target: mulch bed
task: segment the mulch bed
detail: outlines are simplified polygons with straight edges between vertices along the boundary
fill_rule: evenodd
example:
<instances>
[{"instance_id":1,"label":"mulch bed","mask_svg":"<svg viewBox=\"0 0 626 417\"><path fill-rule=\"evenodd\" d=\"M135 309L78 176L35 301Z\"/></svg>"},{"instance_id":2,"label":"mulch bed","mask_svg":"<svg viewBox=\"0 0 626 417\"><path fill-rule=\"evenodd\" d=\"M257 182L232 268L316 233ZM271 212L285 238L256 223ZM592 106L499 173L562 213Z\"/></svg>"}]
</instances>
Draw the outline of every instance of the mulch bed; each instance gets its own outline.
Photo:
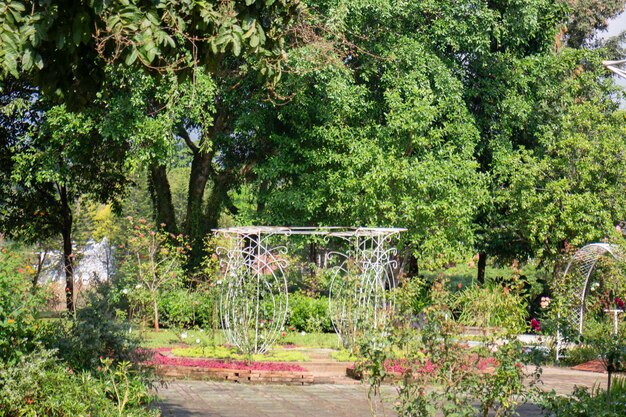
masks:
<instances>
[{"instance_id":1,"label":"mulch bed","mask_svg":"<svg viewBox=\"0 0 626 417\"><path fill-rule=\"evenodd\" d=\"M591 361L580 364L573 367L570 369L582 371L602 373L606 373L606 370L604 366L601 361L596 359L597 360L591 360Z\"/></svg>"}]
</instances>

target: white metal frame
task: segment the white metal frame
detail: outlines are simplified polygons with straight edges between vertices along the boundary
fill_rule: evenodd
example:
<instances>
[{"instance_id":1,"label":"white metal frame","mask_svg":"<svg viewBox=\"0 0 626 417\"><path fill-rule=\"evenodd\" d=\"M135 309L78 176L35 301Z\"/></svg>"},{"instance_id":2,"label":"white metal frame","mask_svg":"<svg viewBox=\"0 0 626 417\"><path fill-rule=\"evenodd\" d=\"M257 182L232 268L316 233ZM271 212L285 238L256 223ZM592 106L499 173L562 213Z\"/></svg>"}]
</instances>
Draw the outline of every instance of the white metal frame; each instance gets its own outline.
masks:
<instances>
[{"instance_id":1,"label":"white metal frame","mask_svg":"<svg viewBox=\"0 0 626 417\"><path fill-rule=\"evenodd\" d=\"M617 261L622 262L626 260L626 255L621 247L612 244L604 243L593 243L587 245L580 249L575 253L565 269L562 280L560 284L563 297L570 297L565 300L565 310L566 318L571 326L577 328L579 334L582 334L584 322L584 317L586 306L586 300L590 287L592 274L598 260L605 255L610 255ZM560 359L562 350L564 349L565 345L560 329L557 329L557 344L556 351L557 359Z\"/></svg>"},{"instance_id":2,"label":"white metal frame","mask_svg":"<svg viewBox=\"0 0 626 417\"><path fill-rule=\"evenodd\" d=\"M288 265L286 246L280 242L280 236L301 235L318 235L327 240L338 239L348 243L346 252L333 251L326 255L326 261L330 260L333 276L329 296L329 307L334 328L343 341L353 341L357 332L384 324L393 303L393 297L388 290L395 287L396 251L391 245L393 239L406 229L394 228L295 227L244 226L213 230L216 235L225 238L225 246L217 248L224 275L220 293L220 318L228 342L247 353L266 353L279 337L287 318L288 306L288 284L285 272Z\"/></svg>"}]
</instances>

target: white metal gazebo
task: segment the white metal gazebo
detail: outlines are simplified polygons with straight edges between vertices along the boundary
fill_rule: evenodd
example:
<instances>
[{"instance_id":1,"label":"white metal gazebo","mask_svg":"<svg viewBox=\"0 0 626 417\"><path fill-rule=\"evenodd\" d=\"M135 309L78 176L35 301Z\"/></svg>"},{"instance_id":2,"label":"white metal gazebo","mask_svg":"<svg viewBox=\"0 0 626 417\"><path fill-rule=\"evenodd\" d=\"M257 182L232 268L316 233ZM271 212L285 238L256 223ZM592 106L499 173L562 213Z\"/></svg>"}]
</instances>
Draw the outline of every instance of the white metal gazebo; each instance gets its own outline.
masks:
<instances>
[{"instance_id":1,"label":"white metal gazebo","mask_svg":"<svg viewBox=\"0 0 626 417\"><path fill-rule=\"evenodd\" d=\"M285 238L294 235L304 235L317 236L326 241L339 240L345 250L335 250L327 253L324 265L328 264L333 275L329 293L329 310L336 332L343 341L350 341L358 331L384 323L394 302L389 290L395 286L396 250L392 245L393 240L406 229L396 228L300 227L243 226L214 230L215 235L222 239L223 246L218 248L224 278L221 284L220 317L228 342L247 353L266 353L277 340L286 321L288 309L288 285L286 271L289 262L288 251Z\"/></svg>"}]
</instances>

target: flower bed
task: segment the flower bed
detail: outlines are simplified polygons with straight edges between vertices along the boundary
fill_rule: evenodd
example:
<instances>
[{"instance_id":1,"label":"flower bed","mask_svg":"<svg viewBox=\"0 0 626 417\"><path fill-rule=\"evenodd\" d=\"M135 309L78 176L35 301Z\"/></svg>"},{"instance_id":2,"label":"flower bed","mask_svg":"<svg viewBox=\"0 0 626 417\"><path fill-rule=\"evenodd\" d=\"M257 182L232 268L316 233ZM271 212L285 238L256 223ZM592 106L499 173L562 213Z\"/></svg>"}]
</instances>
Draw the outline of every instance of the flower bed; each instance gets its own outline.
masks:
<instances>
[{"instance_id":1,"label":"flower bed","mask_svg":"<svg viewBox=\"0 0 626 417\"><path fill-rule=\"evenodd\" d=\"M390 376L392 380L398 380L412 365L405 359L389 359L384 362L385 370ZM473 366L478 370L482 372L491 372L497 365L496 359L492 357L486 358L479 358L475 355L469 355L467 363L465 366ZM424 363L413 367L413 372L420 374L432 374L436 369L436 365L427 359ZM349 366L346 371L347 376L356 379L362 379L363 374L353 366Z\"/></svg>"},{"instance_id":2,"label":"flower bed","mask_svg":"<svg viewBox=\"0 0 626 417\"><path fill-rule=\"evenodd\" d=\"M252 362L211 359L182 358L169 355L171 348L155 349L152 358L145 363L156 368L156 373L166 378L209 379L225 380L233 382L262 383L270 382L302 385L314 383L314 376L299 364L278 362Z\"/></svg>"},{"instance_id":3,"label":"flower bed","mask_svg":"<svg viewBox=\"0 0 626 417\"><path fill-rule=\"evenodd\" d=\"M171 352L171 348L166 349L162 348L156 350L152 358L148 363L152 365L163 366L183 366L216 369L250 370L259 371L279 371L302 372L306 372L306 369L297 364L280 362L250 362L235 360L236 361L213 359L205 359L182 357L177 357L164 354Z\"/></svg>"}]
</instances>

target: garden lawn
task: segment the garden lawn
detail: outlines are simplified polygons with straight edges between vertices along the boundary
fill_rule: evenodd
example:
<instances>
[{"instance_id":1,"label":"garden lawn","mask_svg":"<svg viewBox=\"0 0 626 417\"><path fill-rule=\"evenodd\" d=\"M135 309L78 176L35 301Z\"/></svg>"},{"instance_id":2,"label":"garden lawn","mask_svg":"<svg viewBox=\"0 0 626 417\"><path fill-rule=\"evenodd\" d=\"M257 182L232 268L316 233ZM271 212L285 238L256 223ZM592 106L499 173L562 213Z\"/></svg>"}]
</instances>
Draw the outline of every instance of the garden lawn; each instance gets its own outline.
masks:
<instances>
[{"instance_id":1,"label":"garden lawn","mask_svg":"<svg viewBox=\"0 0 626 417\"><path fill-rule=\"evenodd\" d=\"M200 347L174 348L170 352L175 356L179 357L202 358L224 359L233 360L240 360L238 361L249 360L260 362L272 361L279 362L305 362L310 361L309 357L298 350L286 349L276 349L272 350L266 354L256 354L249 356L237 353L236 349L222 346L198 346Z\"/></svg>"},{"instance_id":2,"label":"garden lawn","mask_svg":"<svg viewBox=\"0 0 626 417\"><path fill-rule=\"evenodd\" d=\"M163 329L159 332L155 332L149 329L140 330L142 338L142 346L146 348L153 348L172 347L184 345L193 346L218 346L226 343L226 339L222 330L216 331L214 335L210 330L206 331L200 330ZM327 348L338 349L340 345L337 335L333 333L311 333L289 332L283 337L279 337L276 343L278 345L294 345L298 347L315 348Z\"/></svg>"}]
</instances>

